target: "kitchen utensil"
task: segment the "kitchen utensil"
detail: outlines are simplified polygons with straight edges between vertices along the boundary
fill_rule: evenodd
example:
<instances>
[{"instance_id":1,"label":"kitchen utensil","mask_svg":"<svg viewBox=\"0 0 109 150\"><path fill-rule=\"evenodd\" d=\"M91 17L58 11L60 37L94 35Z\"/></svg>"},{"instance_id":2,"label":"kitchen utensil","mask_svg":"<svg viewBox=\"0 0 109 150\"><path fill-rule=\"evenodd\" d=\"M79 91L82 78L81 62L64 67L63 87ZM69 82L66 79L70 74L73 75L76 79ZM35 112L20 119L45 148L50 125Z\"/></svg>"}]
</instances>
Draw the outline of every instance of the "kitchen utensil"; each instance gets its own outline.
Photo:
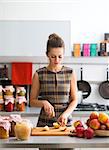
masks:
<instances>
[{"instance_id":1,"label":"kitchen utensil","mask_svg":"<svg viewBox=\"0 0 109 150\"><path fill-rule=\"evenodd\" d=\"M105 99L109 99L109 82L108 78L109 74L109 69L107 67L107 80L102 82L99 86L99 93L101 97Z\"/></svg>"},{"instance_id":2,"label":"kitchen utensil","mask_svg":"<svg viewBox=\"0 0 109 150\"><path fill-rule=\"evenodd\" d=\"M79 69L81 70L81 80L77 81L77 86L79 91L82 91L83 97L84 100L86 98L90 95L91 91L91 87L89 83L87 81L83 80L83 68Z\"/></svg>"},{"instance_id":3,"label":"kitchen utensil","mask_svg":"<svg viewBox=\"0 0 109 150\"><path fill-rule=\"evenodd\" d=\"M67 136L73 133L70 132L73 130L73 127L67 127L66 130L63 131L61 128L56 129L53 127L49 127L49 130L47 131L42 130L45 128L43 127L36 127L32 129L31 135L34 136Z\"/></svg>"}]
</instances>

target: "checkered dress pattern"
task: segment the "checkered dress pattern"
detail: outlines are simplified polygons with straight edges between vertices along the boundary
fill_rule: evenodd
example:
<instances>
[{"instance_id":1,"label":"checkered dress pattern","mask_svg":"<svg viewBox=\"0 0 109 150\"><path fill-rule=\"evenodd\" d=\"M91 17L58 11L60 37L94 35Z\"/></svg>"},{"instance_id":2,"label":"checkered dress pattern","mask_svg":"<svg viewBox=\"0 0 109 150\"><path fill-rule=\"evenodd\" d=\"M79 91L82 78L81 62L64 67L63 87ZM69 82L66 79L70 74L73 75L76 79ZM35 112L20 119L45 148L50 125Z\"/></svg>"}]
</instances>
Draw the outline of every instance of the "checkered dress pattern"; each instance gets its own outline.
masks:
<instances>
[{"instance_id":1,"label":"checkered dress pattern","mask_svg":"<svg viewBox=\"0 0 109 150\"><path fill-rule=\"evenodd\" d=\"M41 68L36 71L38 73L40 85L40 94L39 99L42 100L48 100L54 107L55 111L55 117L50 119L48 117L44 111L43 107L42 109L39 118L37 126L43 126L47 125L49 126L53 126L53 122L55 122L59 116L67 107L69 102L70 96L70 86L71 78L73 71L71 68L63 66L61 70L62 71L56 72L56 73L49 70L45 67ZM63 106L60 108L56 108L55 106L60 104Z\"/></svg>"}]
</instances>

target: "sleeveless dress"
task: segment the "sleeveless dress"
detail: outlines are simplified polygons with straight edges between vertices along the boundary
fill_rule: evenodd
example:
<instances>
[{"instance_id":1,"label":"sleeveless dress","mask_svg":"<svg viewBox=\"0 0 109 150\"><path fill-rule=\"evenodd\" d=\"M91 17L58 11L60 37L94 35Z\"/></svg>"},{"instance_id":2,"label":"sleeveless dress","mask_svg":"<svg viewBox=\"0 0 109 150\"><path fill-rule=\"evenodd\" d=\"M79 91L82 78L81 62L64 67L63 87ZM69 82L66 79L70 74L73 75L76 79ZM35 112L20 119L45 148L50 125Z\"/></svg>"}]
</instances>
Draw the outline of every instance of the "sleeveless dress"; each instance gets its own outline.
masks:
<instances>
[{"instance_id":1,"label":"sleeveless dress","mask_svg":"<svg viewBox=\"0 0 109 150\"><path fill-rule=\"evenodd\" d=\"M42 107L38 121L37 126L43 126L47 125L50 126L48 127L53 126L53 122L56 122L58 118L61 114L67 108L70 101L70 84L73 71L71 68L63 66L61 70L58 72L56 72L56 73L49 70L45 67L41 68L36 71L38 73L40 85L40 95L38 99L43 100L48 100L54 107L55 113L55 117L49 119L45 112L44 113L44 109ZM71 120L71 119L69 115L68 123L68 125Z\"/></svg>"}]
</instances>

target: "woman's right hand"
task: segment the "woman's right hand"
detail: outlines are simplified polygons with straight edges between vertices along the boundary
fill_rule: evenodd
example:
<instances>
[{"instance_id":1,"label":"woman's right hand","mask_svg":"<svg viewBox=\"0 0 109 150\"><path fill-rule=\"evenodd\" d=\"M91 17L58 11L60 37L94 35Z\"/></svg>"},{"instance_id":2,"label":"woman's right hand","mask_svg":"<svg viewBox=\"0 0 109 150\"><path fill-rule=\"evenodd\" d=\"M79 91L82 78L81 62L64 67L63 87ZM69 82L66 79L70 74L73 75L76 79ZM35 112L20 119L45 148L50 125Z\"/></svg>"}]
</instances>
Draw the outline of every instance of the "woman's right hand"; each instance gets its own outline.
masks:
<instances>
[{"instance_id":1,"label":"woman's right hand","mask_svg":"<svg viewBox=\"0 0 109 150\"><path fill-rule=\"evenodd\" d=\"M54 107L46 100L43 101L43 106L44 110L48 116L49 118L54 117L55 117L55 114Z\"/></svg>"}]
</instances>

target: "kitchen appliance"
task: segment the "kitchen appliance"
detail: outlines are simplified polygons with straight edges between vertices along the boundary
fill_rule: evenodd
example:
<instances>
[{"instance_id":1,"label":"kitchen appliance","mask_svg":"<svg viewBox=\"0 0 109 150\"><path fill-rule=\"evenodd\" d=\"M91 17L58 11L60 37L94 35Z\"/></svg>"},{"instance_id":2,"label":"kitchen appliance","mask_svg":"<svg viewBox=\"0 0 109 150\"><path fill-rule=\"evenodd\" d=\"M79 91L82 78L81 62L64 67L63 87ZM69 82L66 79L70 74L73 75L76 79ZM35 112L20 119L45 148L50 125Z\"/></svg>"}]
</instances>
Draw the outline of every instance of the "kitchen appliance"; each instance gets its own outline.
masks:
<instances>
[{"instance_id":1,"label":"kitchen appliance","mask_svg":"<svg viewBox=\"0 0 109 150\"><path fill-rule=\"evenodd\" d=\"M78 104L74 111L105 111L109 110L109 105L100 104L96 103L82 103Z\"/></svg>"}]
</instances>

